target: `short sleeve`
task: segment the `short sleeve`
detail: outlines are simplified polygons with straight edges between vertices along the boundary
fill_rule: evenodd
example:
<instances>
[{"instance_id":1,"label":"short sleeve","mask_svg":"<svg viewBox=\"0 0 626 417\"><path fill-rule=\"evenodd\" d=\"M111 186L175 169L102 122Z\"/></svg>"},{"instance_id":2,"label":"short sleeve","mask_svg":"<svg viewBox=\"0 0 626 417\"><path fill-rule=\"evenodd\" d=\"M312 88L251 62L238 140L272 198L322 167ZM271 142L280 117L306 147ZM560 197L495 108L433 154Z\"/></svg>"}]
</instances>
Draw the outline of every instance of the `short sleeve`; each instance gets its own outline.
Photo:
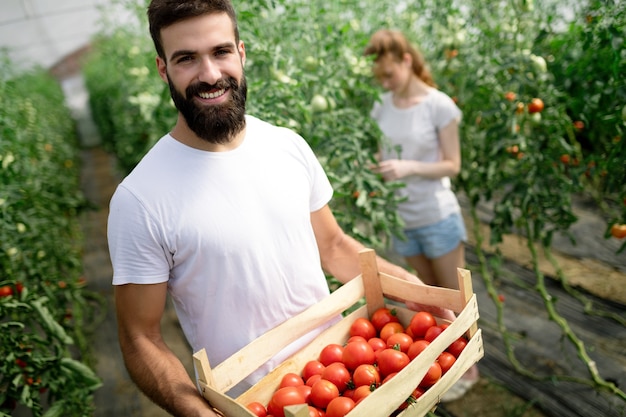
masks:
<instances>
[{"instance_id":1,"label":"short sleeve","mask_svg":"<svg viewBox=\"0 0 626 417\"><path fill-rule=\"evenodd\" d=\"M111 199L107 230L109 250L113 268L113 285L119 285L131 283L144 284L152 284L166 282L169 278L169 272L172 262L171 255L166 249L159 230L148 213L134 195L121 184Z\"/></svg>"},{"instance_id":2,"label":"short sleeve","mask_svg":"<svg viewBox=\"0 0 626 417\"><path fill-rule=\"evenodd\" d=\"M460 123L462 119L462 113L454 101L449 96L442 92L438 92L434 105L434 114L433 116L436 128L441 129L445 127L455 120Z\"/></svg>"}]
</instances>

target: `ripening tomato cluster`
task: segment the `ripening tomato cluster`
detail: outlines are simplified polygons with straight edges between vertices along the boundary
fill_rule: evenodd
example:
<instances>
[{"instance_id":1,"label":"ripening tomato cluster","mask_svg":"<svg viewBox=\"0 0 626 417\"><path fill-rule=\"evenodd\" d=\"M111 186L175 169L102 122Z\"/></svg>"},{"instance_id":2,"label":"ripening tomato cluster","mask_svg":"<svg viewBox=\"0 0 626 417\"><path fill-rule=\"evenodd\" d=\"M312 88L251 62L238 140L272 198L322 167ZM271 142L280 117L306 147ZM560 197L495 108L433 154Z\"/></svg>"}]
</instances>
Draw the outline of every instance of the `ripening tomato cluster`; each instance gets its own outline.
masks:
<instances>
[{"instance_id":1,"label":"ripening tomato cluster","mask_svg":"<svg viewBox=\"0 0 626 417\"><path fill-rule=\"evenodd\" d=\"M369 318L358 318L352 324L349 331L350 339L343 345L332 343L325 346L317 359L307 362L300 373L288 373L284 375L278 388L273 395L266 407L257 401L246 405L257 417L284 417L283 407L291 405L308 404L310 417L344 417L365 398L396 375L416 357L440 334L445 330L448 324L439 324L431 313L423 311L415 313L406 329L400 322L394 309L380 308ZM426 374L408 399L399 408L406 408L439 380L452 366L467 344L467 339L462 336L452 343L429 368Z\"/></svg>"}]
</instances>

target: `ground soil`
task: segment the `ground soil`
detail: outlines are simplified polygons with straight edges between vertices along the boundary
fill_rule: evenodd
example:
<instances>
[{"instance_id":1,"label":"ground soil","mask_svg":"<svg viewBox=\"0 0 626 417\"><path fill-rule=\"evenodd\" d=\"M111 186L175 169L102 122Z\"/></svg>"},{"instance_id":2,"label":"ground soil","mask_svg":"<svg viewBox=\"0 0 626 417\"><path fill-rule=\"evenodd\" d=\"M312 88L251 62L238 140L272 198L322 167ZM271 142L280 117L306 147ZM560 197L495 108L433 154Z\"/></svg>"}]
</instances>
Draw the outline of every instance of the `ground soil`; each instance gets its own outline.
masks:
<instances>
[{"instance_id":1,"label":"ground soil","mask_svg":"<svg viewBox=\"0 0 626 417\"><path fill-rule=\"evenodd\" d=\"M85 194L96 209L83 214L82 222L86 243L84 253L85 276L91 289L99 293L105 301L103 308L104 319L94 337L93 344L98 360L97 371L105 384L96 394L96 417L124 416L129 417L157 417L169 415L149 401L137 391L123 366L118 346L111 285L112 272L106 244L106 222L108 201L120 178L115 166L115 160L99 146L99 141L84 105L84 97L78 103L75 112L85 148L82 153L83 176L82 187ZM626 305L626 255L615 253L620 242L605 239L601 236L604 229L601 217L583 202L579 202L577 210L581 220L572 230L579 244L573 246L566 237L556 239L555 254L565 274L573 285L601 300L607 300L619 311L623 312ZM533 407L534 395L523 395L525 388L512 390L511 383L503 383L495 367L484 366L480 382L458 401L441 405L435 410L438 416L525 417L555 417L560 414L550 414L544 409ZM182 335L174 311L168 303L162 327L165 340L192 374L191 352ZM518 236L509 236L501 247L506 258L510 260L512 274L523 275L529 265L524 239ZM553 267L547 261L540 266L548 276L555 276ZM472 274L476 292L483 292L480 281L474 272ZM70 91L81 93L82 89L79 81L73 80ZM626 374L626 364L621 363L617 368L619 375ZM485 207L481 227L488 221L489 208ZM468 256L468 270L476 265L476 260ZM469 241L468 255L476 243ZM491 356L490 350L486 349L486 358ZM471 231L471 221L467 218L468 226ZM486 321L491 312L485 311ZM514 292L514 287L503 286ZM519 298L512 292L511 299Z\"/></svg>"}]
</instances>

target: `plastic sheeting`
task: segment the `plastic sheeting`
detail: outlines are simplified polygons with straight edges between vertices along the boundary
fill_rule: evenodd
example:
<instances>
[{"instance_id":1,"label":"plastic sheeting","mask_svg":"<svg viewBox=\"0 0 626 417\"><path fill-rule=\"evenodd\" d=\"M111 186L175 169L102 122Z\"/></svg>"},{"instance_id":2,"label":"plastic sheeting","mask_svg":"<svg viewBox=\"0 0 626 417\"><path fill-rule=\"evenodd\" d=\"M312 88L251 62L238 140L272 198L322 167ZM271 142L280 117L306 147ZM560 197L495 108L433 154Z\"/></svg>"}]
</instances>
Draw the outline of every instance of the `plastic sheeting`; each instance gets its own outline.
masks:
<instances>
[{"instance_id":1,"label":"plastic sheeting","mask_svg":"<svg viewBox=\"0 0 626 417\"><path fill-rule=\"evenodd\" d=\"M118 20L131 19L129 12L117 4L116 0L0 0L0 48L8 49L10 59L15 66L26 69L35 66L49 68L74 52L88 45L92 36L103 28L103 16L113 16Z\"/></svg>"}]
</instances>

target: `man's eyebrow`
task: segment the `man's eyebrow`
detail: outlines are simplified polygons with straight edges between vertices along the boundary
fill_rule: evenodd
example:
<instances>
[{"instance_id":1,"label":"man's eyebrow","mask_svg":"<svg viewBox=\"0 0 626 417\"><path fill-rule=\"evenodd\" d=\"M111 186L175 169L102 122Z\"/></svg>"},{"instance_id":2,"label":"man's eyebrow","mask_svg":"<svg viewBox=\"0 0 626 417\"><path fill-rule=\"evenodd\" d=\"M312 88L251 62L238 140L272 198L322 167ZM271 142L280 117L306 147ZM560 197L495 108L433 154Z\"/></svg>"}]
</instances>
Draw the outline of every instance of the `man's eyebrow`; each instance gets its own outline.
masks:
<instances>
[{"instance_id":1,"label":"man's eyebrow","mask_svg":"<svg viewBox=\"0 0 626 417\"><path fill-rule=\"evenodd\" d=\"M173 52L171 56L170 57L170 61L172 61L179 57L193 55L197 53L197 51L193 50L179 50L174 52ZM236 45L232 42L224 42L224 43L216 45L213 48L214 51L217 50L229 49L234 50Z\"/></svg>"}]
</instances>

